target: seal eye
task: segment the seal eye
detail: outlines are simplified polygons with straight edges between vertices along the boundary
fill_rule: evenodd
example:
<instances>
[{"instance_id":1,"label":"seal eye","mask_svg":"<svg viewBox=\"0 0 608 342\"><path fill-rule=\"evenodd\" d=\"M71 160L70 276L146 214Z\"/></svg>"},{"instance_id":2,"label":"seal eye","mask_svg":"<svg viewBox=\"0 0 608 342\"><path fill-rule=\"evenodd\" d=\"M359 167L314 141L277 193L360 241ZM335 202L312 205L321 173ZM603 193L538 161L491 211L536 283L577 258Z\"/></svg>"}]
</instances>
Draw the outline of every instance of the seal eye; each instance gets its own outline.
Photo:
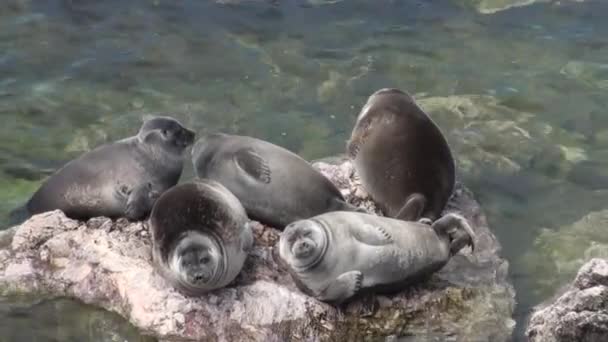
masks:
<instances>
[{"instance_id":1,"label":"seal eye","mask_svg":"<svg viewBox=\"0 0 608 342\"><path fill-rule=\"evenodd\" d=\"M168 132L167 130L162 130L161 132L163 136L167 136Z\"/></svg>"},{"instance_id":2,"label":"seal eye","mask_svg":"<svg viewBox=\"0 0 608 342\"><path fill-rule=\"evenodd\" d=\"M199 259L200 263L205 264L209 263L210 259L209 256L204 256Z\"/></svg>"}]
</instances>

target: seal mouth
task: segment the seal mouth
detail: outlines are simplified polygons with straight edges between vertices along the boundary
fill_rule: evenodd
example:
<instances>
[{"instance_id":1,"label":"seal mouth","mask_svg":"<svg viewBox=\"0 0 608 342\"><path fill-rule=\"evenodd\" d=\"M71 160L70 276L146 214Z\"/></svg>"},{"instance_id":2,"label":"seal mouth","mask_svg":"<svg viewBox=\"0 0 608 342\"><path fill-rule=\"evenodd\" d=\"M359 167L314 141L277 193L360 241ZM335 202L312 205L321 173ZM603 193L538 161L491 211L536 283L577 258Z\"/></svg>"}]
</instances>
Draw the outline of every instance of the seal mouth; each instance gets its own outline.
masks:
<instances>
[{"instance_id":1,"label":"seal mouth","mask_svg":"<svg viewBox=\"0 0 608 342\"><path fill-rule=\"evenodd\" d=\"M300 259L304 259L311 256L316 247L316 243L310 239L306 238L304 238L294 244L292 248L292 253L296 258Z\"/></svg>"}]
</instances>

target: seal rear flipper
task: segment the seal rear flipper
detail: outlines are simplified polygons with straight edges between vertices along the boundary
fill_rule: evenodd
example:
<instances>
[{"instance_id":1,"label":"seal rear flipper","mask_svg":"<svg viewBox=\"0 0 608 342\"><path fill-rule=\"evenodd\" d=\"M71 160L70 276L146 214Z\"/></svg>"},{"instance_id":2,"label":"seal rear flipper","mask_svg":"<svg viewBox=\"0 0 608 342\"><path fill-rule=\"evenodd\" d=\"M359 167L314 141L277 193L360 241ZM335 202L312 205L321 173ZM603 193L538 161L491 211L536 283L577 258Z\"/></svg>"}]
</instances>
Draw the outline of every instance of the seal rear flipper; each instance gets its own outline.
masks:
<instances>
[{"instance_id":1,"label":"seal rear flipper","mask_svg":"<svg viewBox=\"0 0 608 342\"><path fill-rule=\"evenodd\" d=\"M340 303L356 294L361 289L363 278L363 274L359 271L350 271L340 275L325 288L317 297L323 301L329 301L337 303Z\"/></svg>"},{"instance_id":2,"label":"seal rear flipper","mask_svg":"<svg viewBox=\"0 0 608 342\"><path fill-rule=\"evenodd\" d=\"M476 241L476 235L465 218L460 215L454 213L450 213L445 215L433 223L431 226L439 236L446 235L450 238L450 250L452 255L455 254L467 245L471 247L472 252L474 252Z\"/></svg>"},{"instance_id":3,"label":"seal rear flipper","mask_svg":"<svg viewBox=\"0 0 608 342\"><path fill-rule=\"evenodd\" d=\"M425 207L427 201L425 196L419 193L414 193L408 197L403 206L394 218L407 221L417 221L421 217Z\"/></svg>"},{"instance_id":4,"label":"seal rear flipper","mask_svg":"<svg viewBox=\"0 0 608 342\"><path fill-rule=\"evenodd\" d=\"M236 164L244 171L250 176L260 182L268 184L271 180L271 171L266 160L260 155L252 148L243 148L234 153L234 157Z\"/></svg>"}]
</instances>

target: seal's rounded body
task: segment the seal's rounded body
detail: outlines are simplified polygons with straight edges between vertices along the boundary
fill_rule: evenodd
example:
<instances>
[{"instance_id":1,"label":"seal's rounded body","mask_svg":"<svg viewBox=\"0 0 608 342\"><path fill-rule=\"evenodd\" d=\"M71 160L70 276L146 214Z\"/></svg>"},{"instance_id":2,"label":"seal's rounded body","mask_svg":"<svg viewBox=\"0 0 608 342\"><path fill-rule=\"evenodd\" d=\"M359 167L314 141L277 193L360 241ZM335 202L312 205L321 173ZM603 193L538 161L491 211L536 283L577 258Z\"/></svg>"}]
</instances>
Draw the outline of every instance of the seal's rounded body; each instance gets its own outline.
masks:
<instances>
[{"instance_id":1,"label":"seal's rounded body","mask_svg":"<svg viewBox=\"0 0 608 342\"><path fill-rule=\"evenodd\" d=\"M246 212L237 198L221 184L210 180L198 180L177 185L163 193L156 202L150 216L150 228L152 239L153 262L160 274L179 290L186 294L196 296L228 285L238 275L253 244L253 237Z\"/></svg>"},{"instance_id":2,"label":"seal's rounded body","mask_svg":"<svg viewBox=\"0 0 608 342\"><path fill-rule=\"evenodd\" d=\"M411 222L361 213L345 212L331 212L305 220L297 221L287 226L279 241L279 252L281 263L285 265L301 290L321 300L335 302L341 302L356 294L361 288L391 288L390 285L403 285L426 277L442 268L454 254L467 244L474 246L474 233L464 218L455 214L448 214L434 222L432 226L417 222Z\"/></svg>"},{"instance_id":3,"label":"seal's rounded body","mask_svg":"<svg viewBox=\"0 0 608 342\"><path fill-rule=\"evenodd\" d=\"M137 136L131 137L101 146L69 162L47 179L26 204L27 211L31 214L60 209L69 217L76 219L86 219L98 216L106 216L111 218L124 217L134 220L143 219L148 215L158 195L178 182L183 168L183 151L194 142L194 133L184 127L177 121L168 117L157 117L144 122Z\"/></svg>"},{"instance_id":4,"label":"seal's rounded body","mask_svg":"<svg viewBox=\"0 0 608 342\"><path fill-rule=\"evenodd\" d=\"M415 222L422 217L433 220L440 216L453 190L455 179L455 164L448 144L437 125L419 108L411 96L397 89L381 89L370 96L360 113L347 146L349 156L353 159L355 168L364 187L387 216Z\"/></svg>"},{"instance_id":5,"label":"seal's rounded body","mask_svg":"<svg viewBox=\"0 0 608 342\"><path fill-rule=\"evenodd\" d=\"M251 218L279 229L293 221L336 210L365 211L347 203L335 185L302 158L286 149L268 142L251 137L214 133L202 137L194 146L192 152L194 169L198 177L216 180L228 188L241 202Z\"/></svg>"}]
</instances>

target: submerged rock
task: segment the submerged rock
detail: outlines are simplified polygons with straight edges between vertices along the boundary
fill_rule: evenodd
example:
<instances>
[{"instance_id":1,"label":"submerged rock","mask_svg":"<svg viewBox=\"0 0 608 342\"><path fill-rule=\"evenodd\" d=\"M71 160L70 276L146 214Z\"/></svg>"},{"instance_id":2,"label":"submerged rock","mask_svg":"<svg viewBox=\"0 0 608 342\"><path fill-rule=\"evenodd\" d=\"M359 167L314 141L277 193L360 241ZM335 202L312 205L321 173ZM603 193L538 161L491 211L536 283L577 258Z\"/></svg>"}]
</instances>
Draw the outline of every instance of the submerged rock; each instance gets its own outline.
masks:
<instances>
[{"instance_id":1,"label":"submerged rock","mask_svg":"<svg viewBox=\"0 0 608 342\"><path fill-rule=\"evenodd\" d=\"M567 283L580 267L593 258L608 258L608 238L605 233L608 222L608 210L593 211L572 224L566 224L556 229L543 228L534 243L534 247L523 256L522 265L531 270L535 270L536 276L534 281L535 287L541 294L552 293L556 290L556 286Z\"/></svg>"},{"instance_id":2,"label":"submerged rock","mask_svg":"<svg viewBox=\"0 0 608 342\"><path fill-rule=\"evenodd\" d=\"M514 290L507 280L508 263L499 256L501 247L489 228L484 214L470 192L459 183L446 210L460 212L469 220L477 235L478 242L473 256L468 249L453 257L445 267L428 281L406 288L398 294L373 296L373 310L363 310L359 299L339 308L318 301L298 291L290 276L274 262L272 248L278 240L280 231L254 223L255 246L242 271L232 285L198 298L183 296L155 273L151 264L149 236L146 223L129 223L123 220L114 222L107 218L95 218L83 223L69 219L59 211L44 213L33 217L22 225L0 233L0 295L33 294L42 297L70 297L117 313L127 319L143 333L163 341L206 340L220 341L239 340L281 341L289 338L296 341L370 340L381 337L419 336L456 341L506 341L513 328ZM361 188L350 162L335 158L331 163L327 160L313 164L337 185L349 201L377 213L373 203Z\"/></svg>"},{"instance_id":3,"label":"submerged rock","mask_svg":"<svg viewBox=\"0 0 608 342\"><path fill-rule=\"evenodd\" d=\"M586 0L517 0L457 0L468 5L472 6L479 12L483 14L492 14L512 8L526 6L531 5L537 3L549 3L555 5L561 5L562 3L577 2L583 2Z\"/></svg>"},{"instance_id":4,"label":"submerged rock","mask_svg":"<svg viewBox=\"0 0 608 342\"><path fill-rule=\"evenodd\" d=\"M581 341L590 342L608 341L608 259L600 259L594 258L581 267L573 283L567 287L566 291L550 303L539 306L532 315L526 333L531 342L541 341L546 342L577 342Z\"/></svg>"}]
</instances>

